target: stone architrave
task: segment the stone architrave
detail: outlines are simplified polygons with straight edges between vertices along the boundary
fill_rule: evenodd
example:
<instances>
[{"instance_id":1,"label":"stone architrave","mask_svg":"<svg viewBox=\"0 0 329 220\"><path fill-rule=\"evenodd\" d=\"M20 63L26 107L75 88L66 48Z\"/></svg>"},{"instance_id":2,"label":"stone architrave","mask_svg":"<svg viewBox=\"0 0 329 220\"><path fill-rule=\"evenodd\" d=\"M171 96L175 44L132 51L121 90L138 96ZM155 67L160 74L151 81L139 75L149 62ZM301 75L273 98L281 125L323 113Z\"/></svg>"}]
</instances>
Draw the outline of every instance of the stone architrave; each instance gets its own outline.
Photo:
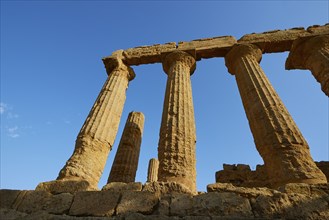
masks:
<instances>
[{"instance_id":1,"label":"stone architrave","mask_svg":"<svg viewBox=\"0 0 329 220\"><path fill-rule=\"evenodd\" d=\"M225 60L229 72L235 76L243 104L255 142L257 149L264 161L270 180L271 185L274 187L290 183L299 182L313 184L326 182L326 178L323 173L319 170L312 159L308 145L289 113L272 86L266 76L259 64L262 56L262 52L257 46L251 45L237 45L226 55Z\"/></svg>"},{"instance_id":2,"label":"stone architrave","mask_svg":"<svg viewBox=\"0 0 329 220\"><path fill-rule=\"evenodd\" d=\"M178 51L167 54L163 59L163 70L168 74L163 110L158 149L159 168L158 173L158 181L167 182L175 182L184 186L192 191L196 191L196 161L195 154L196 134L194 114L190 76L194 71L196 66L196 61L190 54L181 51Z\"/></svg>"},{"instance_id":3,"label":"stone architrave","mask_svg":"<svg viewBox=\"0 0 329 220\"><path fill-rule=\"evenodd\" d=\"M126 97L126 91L128 87L128 82L135 77L134 71L123 63L120 56L115 56L104 62L108 73L108 77L86 120L83 125L77 137L74 151L72 155L61 170L56 181L41 183L37 186L37 190L44 190L51 191L55 193L66 192L74 192L84 190L93 190L98 188L97 185L102 174L109 153L113 145L117 132Z\"/></svg>"},{"instance_id":4,"label":"stone architrave","mask_svg":"<svg viewBox=\"0 0 329 220\"><path fill-rule=\"evenodd\" d=\"M114 182L120 182L129 183L135 181L136 172L138 167L138 163L142 138L143 129L144 125L144 117L143 113L139 112L130 112L126 122L122 136L113 163L107 183Z\"/></svg>"},{"instance_id":5,"label":"stone architrave","mask_svg":"<svg viewBox=\"0 0 329 220\"><path fill-rule=\"evenodd\" d=\"M147 182L157 182L158 178L158 174L159 162L157 159L153 158L151 160L150 158L148 169Z\"/></svg>"},{"instance_id":6,"label":"stone architrave","mask_svg":"<svg viewBox=\"0 0 329 220\"><path fill-rule=\"evenodd\" d=\"M297 69L309 69L312 73L315 78L321 85L322 90L329 98L329 35L322 35L324 36L319 36L308 38L301 38L294 41L290 52L286 62L286 70Z\"/></svg>"}]
</instances>

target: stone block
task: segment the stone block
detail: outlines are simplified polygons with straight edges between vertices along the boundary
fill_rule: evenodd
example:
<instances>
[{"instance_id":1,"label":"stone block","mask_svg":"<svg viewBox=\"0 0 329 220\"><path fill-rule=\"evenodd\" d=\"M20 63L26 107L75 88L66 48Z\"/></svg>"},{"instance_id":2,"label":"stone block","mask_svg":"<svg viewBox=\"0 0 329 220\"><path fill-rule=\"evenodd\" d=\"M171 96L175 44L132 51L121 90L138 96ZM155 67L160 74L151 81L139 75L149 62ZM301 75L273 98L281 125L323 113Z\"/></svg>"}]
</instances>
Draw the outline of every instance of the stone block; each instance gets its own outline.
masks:
<instances>
[{"instance_id":1,"label":"stone block","mask_svg":"<svg viewBox=\"0 0 329 220\"><path fill-rule=\"evenodd\" d=\"M236 169L239 171L251 171L251 170L249 165L241 164L237 164Z\"/></svg>"},{"instance_id":2,"label":"stone block","mask_svg":"<svg viewBox=\"0 0 329 220\"><path fill-rule=\"evenodd\" d=\"M28 215L25 213L23 213L13 209L1 208L0 209L0 219L3 220L9 220L24 219L22 218Z\"/></svg>"},{"instance_id":3,"label":"stone block","mask_svg":"<svg viewBox=\"0 0 329 220\"><path fill-rule=\"evenodd\" d=\"M223 36L219 37L199 39L187 42L180 42L179 41L177 50L188 51L195 50L196 54L196 59L199 60L202 58L223 57L226 55L226 54L230 49L237 41L233 36Z\"/></svg>"},{"instance_id":4,"label":"stone block","mask_svg":"<svg viewBox=\"0 0 329 220\"><path fill-rule=\"evenodd\" d=\"M106 191L87 191L83 192L78 192L75 196L71 207L69 211L69 215L82 216L112 216L115 212L115 208L119 200L121 194L116 192Z\"/></svg>"},{"instance_id":5,"label":"stone block","mask_svg":"<svg viewBox=\"0 0 329 220\"><path fill-rule=\"evenodd\" d=\"M234 193L243 197L248 198L255 198L261 195L268 196L273 196L274 193L279 193L278 191L266 188L256 188L238 187L231 185L233 184L225 183L214 183L216 184L211 184L207 185L207 191L210 192L229 192Z\"/></svg>"},{"instance_id":6,"label":"stone block","mask_svg":"<svg viewBox=\"0 0 329 220\"><path fill-rule=\"evenodd\" d=\"M15 202L16 205L13 206L16 206L17 204L17 210L21 212L30 213L36 212L44 209L45 204L51 199L52 195L51 193L44 191L27 191L23 198L22 197L21 201Z\"/></svg>"},{"instance_id":7,"label":"stone block","mask_svg":"<svg viewBox=\"0 0 329 220\"><path fill-rule=\"evenodd\" d=\"M192 195L184 194L178 194L172 196L170 207L170 215L177 216L186 216L187 214L187 210L189 210L192 208L193 202L193 197Z\"/></svg>"},{"instance_id":8,"label":"stone block","mask_svg":"<svg viewBox=\"0 0 329 220\"><path fill-rule=\"evenodd\" d=\"M236 168L237 167L233 164L234 165L228 164L223 164L223 170L227 171L230 170L235 170Z\"/></svg>"},{"instance_id":9,"label":"stone block","mask_svg":"<svg viewBox=\"0 0 329 220\"><path fill-rule=\"evenodd\" d=\"M20 193L23 191L19 190L13 190L4 189L0 190L0 208L8 209L12 208L12 206Z\"/></svg>"},{"instance_id":10,"label":"stone block","mask_svg":"<svg viewBox=\"0 0 329 220\"><path fill-rule=\"evenodd\" d=\"M191 191L191 190L180 184L175 182L147 182L143 187L142 191L146 191L155 193L156 192L163 194L179 193L179 194L183 193L189 194L193 194Z\"/></svg>"},{"instance_id":11,"label":"stone block","mask_svg":"<svg viewBox=\"0 0 329 220\"><path fill-rule=\"evenodd\" d=\"M74 194L75 193L81 191L89 191L98 190L96 189L90 185L90 183L84 180L56 180L52 181L39 183L35 190L38 191L47 191L53 194L68 193Z\"/></svg>"},{"instance_id":12,"label":"stone block","mask_svg":"<svg viewBox=\"0 0 329 220\"><path fill-rule=\"evenodd\" d=\"M288 207L293 207L287 195L287 194L282 193L278 193L273 196L269 197L270 196L262 195L258 196L255 200L251 200L251 203L253 208L253 212L255 216L255 217L259 218L259 217L271 219L276 218L284 218L283 214Z\"/></svg>"},{"instance_id":13,"label":"stone block","mask_svg":"<svg viewBox=\"0 0 329 220\"><path fill-rule=\"evenodd\" d=\"M145 191L144 192L126 191L125 193L124 191L120 202L117 208L116 212L118 215L123 214L125 214L131 212L136 212L144 214L151 214L156 205L158 204L159 200L159 194Z\"/></svg>"},{"instance_id":14,"label":"stone block","mask_svg":"<svg viewBox=\"0 0 329 220\"><path fill-rule=\"evenodd\" d=\"M307 28L307 30L310 34L311 32L311 35L318 35L329 34L329 24L326 24L322 26L318 25L314 25Z\"/></svg>"},{"instance_id":15,"label":"stone block","mask_svg":"<svg viewBox=\"0 0 329 220\"><path fill-rule=\"evenodd\" d=\"M280 52L289 51L294 40L295 40L300 37L310 36L310 33L303 28L292 28L294 29L282 30L277 30L260 33L247 34L238 40L239 45L240 44L254 44L258 46L263 52L263 53L267 53Z\"/></svg>"},{"instance_id":16,"label":"stone block","mask_svg":"<svg viewBox=\"0 0 329 220\"><path fill-rule=\"evenodd\" d=\"M295 193L309 195L311 194L310 186L308 184L302 183L290 183L280 187L279 188L278 190L284 193Z\"/></svg>"},{"instance_id":17,"label":"stone block","mask_svg":"<svg viewBox=\"0 0 329 220\"><path fill-rule=\"evenodd\" d=\"M63 214L68 213L69 210L73 201L73 195L69 193L61 193L63 194L58 194L51 197L45 204L43 208L45 210L49 213L54 214Z\"/></svg>"},{"instance_id":18,"label":"stone block","mask_svg":"<svg viewBox=\"0 0 329 220\"><path fill-rule=\"evenodd\" d=\"M172 195L168 194L164 194L166 195L161 195L159 203L156 209L152 214L155 215L164 215L169 216L170 214L170 204L172 199Z\"/></svg>"},{"instance_id":19,"label":"stone block","mask_svg":"<svg viewBox=\"0 0 329 220\"><path fill-rule=\"evenodd\" d=\"M122 183L124 182L112 182L107 184L101 189L104 191L113 191L117 192L130 191L141 191L142 189L142 183L140 182Z\"/></svg>"},{"instance_id":20,"label":"stone block","mask_svg":"<svg viewBox=\"0 0 329 220\"><path fill-rule=\"evenodd\" d=\"M228 192L221 193L213 192L211 193L203 194L193 197L193 204L192 209L188 210L187 214L193 216L217 216L238 217L252 217L253 215L249 200L238 195L233 193L226 193Z\"/></svg>"},{"instance_id":21,"label":"stone block","mask_svg":"<svg viewBox=\"0 0 329 220\"><path fill-rule=\"evenodd\" d=\"M124 61L127 65L134 65L147 64L161 62L161 53L171 52L172 51L176 50L176 44L175 42L171 42L169 43L152 45L150 46L142 46L128 49L124 50L123 54L125 58Z\"/></svg>"}]
</instances>

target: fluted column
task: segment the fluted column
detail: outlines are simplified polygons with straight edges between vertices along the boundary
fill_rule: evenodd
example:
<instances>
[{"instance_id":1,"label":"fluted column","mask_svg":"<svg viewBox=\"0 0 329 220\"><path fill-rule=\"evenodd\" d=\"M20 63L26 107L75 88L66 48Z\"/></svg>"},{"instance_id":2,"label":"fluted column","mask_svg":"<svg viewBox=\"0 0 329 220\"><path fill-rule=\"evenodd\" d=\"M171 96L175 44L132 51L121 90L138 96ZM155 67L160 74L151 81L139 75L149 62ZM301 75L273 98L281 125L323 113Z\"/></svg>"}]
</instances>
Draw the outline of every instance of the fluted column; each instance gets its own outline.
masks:
<instances>
[{"instance_id":1,"label":"fluted column","mask_svg":"<svg viewBox=\"0 0 329 220\"><path fill-rule=\"evenodd\" d=\"M192 191L196 191L196 162L195 153L196 135L192 94L190 75L194 72L196 61L192 56L185 52L177 51L166 55L163 60L163 70L168 74L163 110L158 149L159 166L158 177L158 181L169 182L175 182L183 185Z\"/></svg>"},{"instance_id":2,"label":"fluted column","mask_svg":"<svg viewBox=\"0 0 329 220\"><path fill-rule=\"evenodd\" d=\"M297 69L309 69L312 73L315 78L321 85L322 90L329 98L329 35L322 35L324 36L319 36L308 38L302 38L295 40L293 44L290 52L286 62L286 70Z\"/></svg>"},{"instance_id":3,"label":"fluted column","mask_svg":"<svg viewBox=\"0 0 329 220\"><path fill-rule=\"evenodd\" d=\"M138 167L138 163L142 138L143 129L144 125L144 117L143 113L139 112L130 112L124 128L124 129L118 148L117 152L115 156L107 183L114 182L123 182L127 183L135 181L136 172Z\"/></svg>"},{"instance_id":4,"label":"fluted column","mask_svg":"<svg viewBox=\"0 0 329 220\"><path fill-rule=\"evenodd\" d=\"M74 151L72 155L61 170L56 181L45 182L38 185L36 190L47 190L55 193L66 192L72 192L84 190L97 189L97 185L103 171L109 152L113 145L117 132L126 97L126 90L128 87L128 82L133 79L135 75L132 69L124 64L120 56L115 56L109 58L104 62L108 73L108 77L102 89L77 137Z\"/></svg>"},{"instance_id":5,"label":"fluted column","mask_svg":"<svg viewBox=\"0 0 329 220\"><path fill-rule=\"evenodd\" d=\"M240 94L257 149L264 161L271 182L274 187L287 183L299 182L308 183L322 183L326 182L326 178L323 173L319 170L312 159L308 145L292 118L262 70L259 64L262 56L262 52L258 47L251 45L237 45L225 56L226 65L230 73L235 75Z\"/></svg>"},{"instance_id":6,"label":"fluted column","mask_svg":"<svg viewBox=\"0 0 329 220\"><path fill-rule=\"evenodd\" d=\"M158 179L158 175L159 161L157 159L153 158L149 161L148 169L147 182L156 182Z\"/></svg>"}]
</instances>

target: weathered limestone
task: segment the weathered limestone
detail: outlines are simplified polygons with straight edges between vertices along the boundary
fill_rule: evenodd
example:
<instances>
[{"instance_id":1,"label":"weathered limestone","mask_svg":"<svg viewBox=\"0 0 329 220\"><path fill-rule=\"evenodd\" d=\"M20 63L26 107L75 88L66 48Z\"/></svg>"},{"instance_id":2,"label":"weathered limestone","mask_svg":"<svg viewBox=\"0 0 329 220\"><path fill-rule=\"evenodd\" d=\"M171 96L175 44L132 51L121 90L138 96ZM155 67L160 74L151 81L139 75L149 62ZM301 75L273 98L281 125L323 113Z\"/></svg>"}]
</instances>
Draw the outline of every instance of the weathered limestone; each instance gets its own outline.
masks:
<instances>
[{"instance_id":1,"label":"weathered limestone","mask_svg":"<svg viewBox=\"0 0 329 220\"><path fill-rule=\"evenodd\" d=\"M139 112L130 112L127 120L125 126L118 148L116 155L114 159L113 163L107 183L114 182L122 182L127 183L135 181L136 172L138 167L138 163L142 138L143 129L144 125L144 117L143 113Z\"/></svg>"},{"instance_id":2,"label":"weathered limestone","mask_svg":"<svg viewBox=\"0 0 329 220\"><path fill-rule=\"evenodd\" d=\"M196 195L177 193L162 194L158 192L132 191L96 191L78 192L74 194L64 193L55 195L45 192L26 191L0 190L0 219L31 219L82 220L121 220L126 219L136 220L141 219L149 220L153 219L174 220L217 220L239 219L244 220L277 219L305 219L320 220L329 219L329 211L328 207L329 193L329 184L323 184L310 185L306 184L288 184L282 187L279 191L266 188L252 188L236 187L230 184L224 184L219 183L206 186L209 193L200 193Z\"/></svg>"},{"instance_id":3,"label":"weathered limestone","mask_svg":"<svg viewBox=\"0 0 329 220\"><path fill-rule=\"evenodd\" d=\"M310 154L308 145L282 102L262 70L258 62L261 60L262 52L257 46L251 45L237 45L225 56L226 65L230 73L235 75L241 97L257 149L264 160L270 180L272 186L274 187L282 185L286 183L326 183L326 178L322 172L316 166Z\"/></svg>"},{"instance_id":4,"label":"weathered limestone","mask_svg":"<svg viewBox=\"0 0 329 220\"><path fill-rule=\"evenodd\" d=\"M322 35L329 34L329 25L327 24L322 26L316 25L307 28L306 30L302 27L298 28L294 28L286 30L277 30L269 31L262 33L258 33L248 34L244 35L241 39L238 40L238 43L245 44L253 44L257 46L261 49L263 53L273 53L280 52L289 51L294 41L295 40L301 37L306 37Z\"/></svg>"},{"instance_id":5,"label":"weathered limestone","mask_svg":"<svg viewBox=\"0 0 329 220\"><path fill-rule=\"evenodd\" d=\"M105 64L108 73L108 77L100 93L87 118L79 133L77 138L74 152L60 172L57 181L53 181L48 184L42 184L37 188L42 190L43 186L45 190L52 191L50 189L62 184L62 191L69 191L70 193L72 187L67 187L66 181L71 184L70 180L78 182L83 181L88 183L85 189L96 189L99 180L103 171L109 152L113 145L117 132L126 97L126 90L128 87L128 82L133 79L135 75L133 70L122 62L120 54L116 54L107 60ZM84 190L83 188L77 191ZM61 191L61 188L56 191Z\"/></svg>"},{"instance_id":6,"label":"weathered limestone","mask_svg":"<svg viewBox=\"0 0 329 220\"><path fill-rule=\"evenodd\" d=\"M151 160L150 158L148 169L147 182L156 182L158 179L158 175L159 161L157 159L153 158Z\"/></svg>"},{"instance_id":7,"label":"weathered limestone","mask_svg":"<svg viewBox=\"0 0 329 220\"><path fill-rule=\"evenodd\" d=\"M190 75L194 72L196 65L195 59L186 52L176 51L165 56L163 60L163 68L168 76L161 124L158 151L159 164L158 179L159 181L168 182L176 182L188 188L192 191L196 191L196 163L195 154L196 132L195 126L194 113Z\"/></svg>"},{"instance_id":8,"label":"weathered limestone","mask_svg":"<svg viewBox=\"0 0 329 220\"><path fill-rule=\"evenodd\" d=\"M225 55L237 41L233 36L223 36L219 37L199 39L187 42L179 42L178 45L177 49L183 51L191 51L195 50L196 58L196 60L201 60L199 59L218 57L224 57Z\"/></svg>"},{"instance_id":9,"label":"weathered limestone","mask_svg":"<svg viewBox=\"0 0 329 220\"><path fill-rule=\"evenodd\" d=\"M315 78L321 85L322 90L329 98L329 35L324 35L308 38L300 38L294 41L290 52L286 62L286 69L290 70L293 69L309 69L312 73Z\"/></svg>"}]
</instances>

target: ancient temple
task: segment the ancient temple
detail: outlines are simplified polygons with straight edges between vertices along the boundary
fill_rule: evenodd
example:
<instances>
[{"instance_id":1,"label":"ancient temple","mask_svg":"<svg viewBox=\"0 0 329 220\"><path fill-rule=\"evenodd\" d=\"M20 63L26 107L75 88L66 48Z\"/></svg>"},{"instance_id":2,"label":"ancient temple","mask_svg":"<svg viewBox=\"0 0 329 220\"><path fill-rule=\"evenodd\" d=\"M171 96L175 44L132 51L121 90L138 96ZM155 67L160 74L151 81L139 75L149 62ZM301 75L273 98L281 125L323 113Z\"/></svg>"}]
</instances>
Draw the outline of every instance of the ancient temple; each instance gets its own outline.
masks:
<instances>
[{"instance_id":1,"label":"ancient temple","mask_svg":"<svg viewBox=\"0 0 329 220\"><path fill-rule=\"evenodd\" d=\"M169 43L138 47L113 52L111 56L103 58L108 77L96 100L77 137L74 152L60 171L56 180L40 183L35 192L51 195L62 195L66 193L75 197L66 213L73 216L119 216L128 213L138 213L155 216L219 216L255 218L271 218L277 216L281 217L290 212L293 219L309 215L288 210L273 202L279 211L271 215L260 204L259 200L263 198L265 205L285 197L298 211L306 208L314 216L329 218L329 205L323 201L328 198L327 165L316 164L312 159L308 144L261 67L262 54L290 51L286 63L286 69L308 69L321 85L322 91L329 97L329 24L321 26L316 25L306 28L297 28L266 32L258 34L248 34L237 40L232 36L227 36L194 40L189 42ZM257 173L246 166L227 165L215 175L217 183L208 186L208 193L198 195L196 184L196 129L190 77L197 67L197 62L216 57L223 57L228 71L235 78L256 147L265 164L258 168ZM132 66L161 62L167 79L158 146L158 159L150 159L147 180L145 184L135 182L144 123L144 115L138 111L129 114L112 167L107 184L100 192L98 186L106 161L113 145L126 99L126 91L130 82L136 77ZM303 199L316 198L317 209L310 205L296 200L288 193L301 193ZM267 187L261 190L254 188L247 190L238 186L254 187L258 186ZM87 201L102 201L90 205ZM242 180L238 183L236 175ZM205 217L197 219L211 219Z\"/></svg>"}]
</instances>

